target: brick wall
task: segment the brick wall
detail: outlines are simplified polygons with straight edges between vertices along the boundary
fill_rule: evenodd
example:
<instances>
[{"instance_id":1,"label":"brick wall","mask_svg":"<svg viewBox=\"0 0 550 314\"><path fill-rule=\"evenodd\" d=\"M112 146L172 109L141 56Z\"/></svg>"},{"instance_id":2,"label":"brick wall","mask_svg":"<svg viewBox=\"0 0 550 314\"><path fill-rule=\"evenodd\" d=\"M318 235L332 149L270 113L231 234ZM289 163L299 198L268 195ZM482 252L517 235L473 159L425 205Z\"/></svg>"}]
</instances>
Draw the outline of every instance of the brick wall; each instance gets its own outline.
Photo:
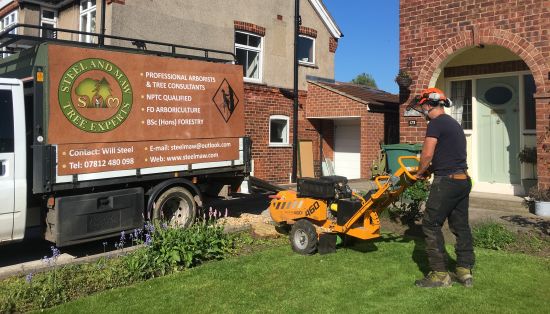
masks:
<instances>
[{"instance_id":1,"label":"brick wall","mask_svg":"<svg viewBox=\"0 0 550 314\"><path fill-rule=\"evenodd\" d=\"M251 137L253 143L252 156L254 160L254 176L275 183L289 183L292 170L293 116L293 106L292 91L282 91L278 88L262 85L246 83L245 88L245 126L246 134ZM320 175L319 138L320 123L316 121L310 121L305 118L303 110L307 95L305 91L299 91L299 102L300 106L298 118L299 140L312 140L313 144L314 169L316 177ZM269 147L269 118L273 115L284 115L289 117L289 145L285 147Z\"/></svg>"},{"instance_id":2,"label":"brick wall","mask_svg":"<svg viewBox=\"0 0 550 314\"><path fill-rule=\"evenodd\" d=\"M380 148L380 142L384 140L384 113L371 113L367 112L362 114L361 119L361 178L371 178L371 173L370 168L373 162L378 159L378 155Z\"/></svg>"},{"instance_id":3,"label":"brick wall","mask_svg":"<svg viewBox=\"0 0 550 314\"><path fill-rule=\"evenodd\" d=\"M300 26L299 29L299 34L304 35L315 38L317 37L317 30L308 27Z\"/></svg>"},{"instance_id":4,"label":"brick wall","mask_svg":"<svg viewBox=\"0 0 550 314\"><path fill-rule=\"evenodd\" d=\"M255 24L241 21L234 21L234 26L235 30L247 31L248 32L256 34L261 36L265 36L266 28Z\"/></svg>"},{"instance_id":5,"label":"brick wall","mask_svg":"<svg viewBox=\"0 0 550 314\"><path fill-rule=\"evenodd\" d=\"M306 111L306 115L310 117L359 117L361 121L361 146L360 150L361 158L361 178L368 178L371 176L370 167L373 161L377 159L379 148L379 142L384 140L384 114L368 112L366 105L357 101L324 88L310 83L308 86L308 93ZM332 137L325 132L325 142L323 148L325 157L334 156L333 151L334 146L333 129L333 124L329 124L332 128Z\"/></svg>"},{"instance_id":6,"label":"brick wall","mask_svg":"<svg viewBox=\"0 0 550 314\"><path fill-rule=\"evenodd\" d=\"M323 141L323 158L328 158L332 160L334 160L334 124L333 120L324 119L320 121L322 125L321 126Z\"/></svg>"},{"instance_id":7,"label":"brick wall","mask_svg":"<svg viewBox=\"0 0 550 314\"><path fill-rule=\"evenodd\" d=\"M539 187L550 188L550 168L548 162L550 155L550 82L548 78L550 70L550 1L546 0L497 1L491 0L400 0L400 68L410 70L413 81L410 91L409 100L422 89L434 83L439 65L459 50L480 45L498 45L506 48L520 56L533 74L537 87L537 142ZM403 115L404 106L401 106L401 142L421 142L425 131L426 125L422 118L417 118L417 127L409 127ZM412 61L408 68L408 60Z\"/></svg>"},{"instance_id":8,"label":"brick wall","mask_svg":"<svg viewBox=\"0 0 550 314\"><path fill-rule=\"evenodd\" d=\"M1 9L0 10L0 18L2 18L13 11L14 10L16 10L19 6L19 2L20 1L16 0L15 1L6 6Z\"/></svg>"},{"instance_id":9,"label":"brick wall","mask_svg":"<svg viewBox=\"0 0 550 314\"><path fill-rule=\"evenodd\" d=\"M330 37L329 40L329 52L334 53L336 52L338 45L338 39L334 38L335 37Z\"/></svg>"}]
</instances>

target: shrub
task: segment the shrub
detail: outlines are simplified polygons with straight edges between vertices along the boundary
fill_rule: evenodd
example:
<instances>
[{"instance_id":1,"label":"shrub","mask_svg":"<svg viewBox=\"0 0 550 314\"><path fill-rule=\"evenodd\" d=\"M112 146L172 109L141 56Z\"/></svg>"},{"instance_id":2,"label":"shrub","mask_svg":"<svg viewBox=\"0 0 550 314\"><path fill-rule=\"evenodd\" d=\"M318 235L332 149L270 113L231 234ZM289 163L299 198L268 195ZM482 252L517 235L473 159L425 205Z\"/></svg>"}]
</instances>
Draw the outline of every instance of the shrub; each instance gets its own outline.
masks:
<instances>
[{"instance_id":1,"label":"shrub","mask_svg":"<svg viewBox=\"0 0 550 314\"><path fill-rule=\"evenodd\" d=\"M496 250L501 250L508 246L516 241L516 235L512 232L507 229L502 225L497 223L491 222L487 222L489 223L484 223L474 228L472 232L475 246L478 247Z\"/></svg>"},{"instance_id":2,"label":"shrub","mask_svg":"<svg viewBox=\"0 0 550 314\"><path fill-rule=\"evenodd\" d=\"M529 190L529 196L530 200L535 201L539 201L546 202L550 201L550 189L539 189L536 185Z\"/></svg>"},{"instance_id":3,"label":"shrub","mask_svg":"<svg viewBox=\"0 0 550 314\"><path fill-rule=\"evenodd\" d=\"M126 257L125 261L129 272L134 279L147 279L152 277L161 276L176 271L198 265L205 261L224 258L228 252L229 253L232 247L232 240L223 231L223 225L214 225L213 221L206 221L198 222L186 229L178 228L167 228L166 224L149 224L146 229L144 248L140 249Z\"/></svg>"},{"instance_id":4,"label":"shrub","mask_svg":"<svg viewBox=\"0 0 550 314\"><path fill-rule=\"evenodd\" d=\"M124 244L128 236L134 244L144 243L142 247L120 258L102 258L93 263L85 264L75 264L59 267L55 264L60 251L52 246L52 257L44 257L43 262L52 268L46 272L7 279L0 282L0 313L24 312L48 308L92 293L123 286L146 279L197 265L208 260L224 258L231 249L235 238L223 233L223 225L215 225L215 218L219 213L210 212L207 219L197 222L188 229L176 228L168 228L166 224L159 223L147 225L145 231L137 230L127 235L122 233L120 241L114 244L123 253Z\"/></svg>"},{"instance_id":5,"label":"shrub","mask_svg":"<svg viewBox=\"0 0 550 314\"><path fill-rule=\"evenodd\" d=\"M422 210L423 206L427 199L429 194L430 184L427 180L418 181L403 192L400 202L395 206L390 207L389 210L390 218L394 221L398 219L403 223L406 224L414 223L421 218L423 214Z\"/></svg>"},{"instance_id":6,"label":"shrub","mask_svg":"<svg viewBox=\"0 0 550 314\"><path fill-rule=\"evenodd\" d=\"M524 147L518 154L518 158L521 163L527 163L536 164L537 162L537 148L535 147Z\"/></svg>"}]
</instances>

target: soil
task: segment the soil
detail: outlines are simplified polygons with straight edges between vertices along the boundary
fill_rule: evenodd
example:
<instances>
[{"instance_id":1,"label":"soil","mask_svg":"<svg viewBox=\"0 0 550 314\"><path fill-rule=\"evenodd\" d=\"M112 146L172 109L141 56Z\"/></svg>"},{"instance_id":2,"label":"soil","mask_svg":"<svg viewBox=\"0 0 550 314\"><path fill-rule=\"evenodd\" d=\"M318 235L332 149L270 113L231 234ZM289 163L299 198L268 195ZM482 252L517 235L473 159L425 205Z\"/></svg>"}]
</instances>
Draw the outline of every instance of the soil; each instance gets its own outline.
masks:
<instances>
[{"instance_id":1,"label":"soil","mask_svg":"<svg viewBox=\"0 0 550 314\"><path fill-rule=\"evenodd\" d=\"M521 253L548 258L550 258L550 235L549 230L550 224L550 220L534 217L525 217L521 215L511 215L509 214L502 216L498 219L493 219L473 220L470 216L470 223L472 228L486 222L495 222L500 223L510 230L517 234L516 242L506 247L506 251ZM407 225L400 222L393 221L386 217L381 217L382 232L391 233L413 239L423 239L424 235L422 231L421 221L417 221L416 223ZM456 244L455 238L449 228L446 222L442 230L446 244Z\"/></svg>"},{"instance_id":2,"label":"soil","mask_svg":"<svg viewBox=\"0 0 550 314\"><path fill-rule=\"evenodd\" d=\"M505 249L510 251L545 257L550 257L550 217L541 217L525 212L506 211L470 208L470 225L474 228L479 225L488 222L495 222L501 224L518 235L516 242ZM256 196L239 199L228 202L218 203L214 202L208 205L221 209L229 208L229 217L221 220L228 232L248 230L254 238L274 238L287 237L285 233L280 233L271 223L271 219L267 210L270 200L266 195L256 195ZM423 235L420 221L410 225L390 220L384 213L381 218L381 224L382 232L394 234L411 238L423 239ZM455 244L455 239L446 222L443 228L443 233L447 244Z\"/></svg>"}]
</instances>

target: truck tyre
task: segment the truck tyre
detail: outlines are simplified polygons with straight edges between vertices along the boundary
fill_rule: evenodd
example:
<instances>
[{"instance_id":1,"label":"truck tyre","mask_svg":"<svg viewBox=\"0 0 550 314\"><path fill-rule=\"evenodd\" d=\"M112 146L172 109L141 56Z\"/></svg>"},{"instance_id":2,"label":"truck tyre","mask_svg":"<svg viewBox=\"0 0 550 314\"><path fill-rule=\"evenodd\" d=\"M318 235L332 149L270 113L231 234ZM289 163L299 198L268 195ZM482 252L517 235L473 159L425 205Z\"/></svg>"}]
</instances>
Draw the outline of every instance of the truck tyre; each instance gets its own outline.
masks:
<instances>
[{"instance_id":1,"label":"truck tyre","mask_svg":"<svg viewBox=\"0 0 550 314\"><path fill-rule=\"evenodd\" d=\"M159 220L167 223L172 227L177 227L186 228L193 224L196 214L196 205L193 196L189 191L182 187L177 186L170 188L162 193L156 200L153 207L153 220Z\"/></svg>"},{"instance_id":2,"label":"truck tyre","mask_svg":"<svg viewBox=\"0 0 550 314\"><path fill-rule=\"evenodd\" d=\"M318 236L314 225L310 221L303 219L296 222L291 228L289 236L292 248L295 252L304 255L310 255L315 253L317 249L318 240Z\"/></svg>"}]
</instances>

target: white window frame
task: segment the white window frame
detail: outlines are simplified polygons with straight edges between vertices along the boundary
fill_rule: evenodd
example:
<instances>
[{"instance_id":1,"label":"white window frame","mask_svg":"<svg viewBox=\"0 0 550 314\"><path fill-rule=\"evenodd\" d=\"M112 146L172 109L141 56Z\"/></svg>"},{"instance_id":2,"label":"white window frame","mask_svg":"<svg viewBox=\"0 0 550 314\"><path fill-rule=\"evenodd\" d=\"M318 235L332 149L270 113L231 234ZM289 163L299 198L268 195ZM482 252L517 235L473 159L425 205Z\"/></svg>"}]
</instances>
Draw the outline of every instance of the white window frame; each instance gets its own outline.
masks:
<instances>
[{"instance_id":1,"label":"white window frame","mask_svg":"<svg viewBox=\"0 0 550 314\"><path fill-rule=\"evenodd\" d=\"M286 147L290 146L289 137L290 139L290 125L289 121L290 121L289 117L284 115L271 115L269 119L269 135L268 133L269 141L269 146L272 147ZM276 142L271 142L271 124L272 120L285 120L286 122L286 135L282 143Z\"/></svg>"},{"instance_id":2,"label":"white window frame","mask_svg":"<svg viewBox=\"0 0 550 314\"><path fill-rule=\"evenodd\" d=\"M2 31L11 26L18 23L18 11L16 10L14 10L4 16L1 20L1 27ZM17 32L17 30L16 29L12 31L11 34L16 34ZM6 25L6 20L8 20L8 22ZM9 21L11 17L11 22L9 22Z\"/></svg>"},{"instance_id":3,"label":"white window frame","mask_svg":"<svg viewBox=\"0 0 550 314\"><path fill-rule=\"evenodd\" d=\"M470 81L472 85L471 88L472 96L471 94L470 102L469 107L470 105L471 114L469 123L471 124L471 128L467 129L463 128L465 134L471 134L474 128L473 121L473 99L474 97L473 92L473 88L474 80L470 79L466 79L462 80L450 80L448 89L449 93L448 94L452 102L455 95L452 95L452 82L461 82ZM454 105L447 109L445 109L447 113L457 121L462 127L462 116L464 108L464 104L460 107L460 111L456 106L459 102L455 100Z\"/></svg>"},{"instance_id":4,"label":"white window frame","mask_svg":"<svg viewBox=\"0 0 550 314\"><path fill-rule=\"evenodd\" d=\"M312 40L312 58L313 60L311 62L309 61L298 60L300 65L301 64L306 65L313 66L315 65L316 57L316 38L310 36L304 35L299 35L299 37L304 38L306 38Z\"/></svg>"},{"instance_id":5,"label":"white window frame","mask_svg":"<svg viewBox=\"0 0 550 314\"><path fill-rule=\"evenodd\" d=\"M92 13L94 13L95 11L96 17L96 25L97 23L97 0L95 5L88 7L90 8L83 9L83 4L91 2L91 0L80 0L79 21L79 30L82 31L90 33L95 32L95 29L91 31L91 21ZM82 33L80 36L79 34L79 41L88 43L92 43L95 37L90 35L84 35L83 37ZM83 31L82 22L82 16L86 16L87 20L87 24Z\"/></svg>"},{"instance_id":6,"label":"white window frame","mask_svg":"<svg viewBox=\"0 0 550 314\"><path fill-rule=\"evenodd\" d=\"M12 11L4 16L0 21L0 25L1 31L3 31L7 28L13 25L18 23L18 11L17 9L13 11ZM3 52L5 53L1 53L1 57L4 58L8 57L12 54L8 53ZM10 34L17 34L17 29L15 29L10 32ZM6 51L6 47L3 47L1 51ZM8 21L7 23L5 22Z\"/></svg>"},{"instance_id":7,"label":"white window frame","mask_svg":"<svg viewBox=\"0 0 550 314\"><path fill-rule=\"evenodd\" d=\"M237 33L246 34L244 35L259 37L260 39L260 47L258 48L246 45L238 44L235 41L235 48L234 52L236 55L238 49L246 50L251 51L258 52L259 58L259 64L258 69L259 73L258 78L250 78L243 75L243 81L248 82L261 83L263 78L263 54L264 40L264 36L260 36L260 35L249 32L239 30L235 30L235 34Z\"/></svg>"},{"instance_id":8,"label":"white window frame","mask_svg":"<svg viewBox=\"0 0 550 314\"><path fill-rule=\"evenodd\" d=\"M54 9L44 8L46 7L41 7L40 16L40 25L44 27L44 23L52 24L53 26L53 28L57 28L58 15L58 11ZM53 19L45 18L44 15L44 11L49 11L54 13L54 17ZM42 37L42 29L41 32L40 36Z\"/></svg>"}]
</instances>

